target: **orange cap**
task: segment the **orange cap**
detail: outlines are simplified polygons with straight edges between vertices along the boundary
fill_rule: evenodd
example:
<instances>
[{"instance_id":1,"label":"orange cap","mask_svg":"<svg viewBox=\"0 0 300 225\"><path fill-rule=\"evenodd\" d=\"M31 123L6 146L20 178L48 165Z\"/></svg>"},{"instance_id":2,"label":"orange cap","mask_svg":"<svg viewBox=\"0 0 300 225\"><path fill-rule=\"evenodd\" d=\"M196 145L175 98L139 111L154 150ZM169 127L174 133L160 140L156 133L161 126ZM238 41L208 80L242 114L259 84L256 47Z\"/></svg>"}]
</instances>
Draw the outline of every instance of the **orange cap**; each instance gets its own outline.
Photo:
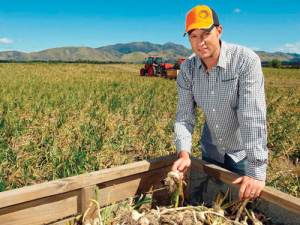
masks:
<instances>
[{"instance_id":1,"label":"orange cap","mask_svg":"<svg viewBox=\"0 0 300 225\"><path fill-rule=\"evenodd\" d=\"M190 31L196 29L202 29L210 31L215 25L219 26L219 20L217 15L215 11L209 7L204 5L198 5L188 12L187 16L186 17L186 30L184 35Z\"/></svg>"}]
</instances>

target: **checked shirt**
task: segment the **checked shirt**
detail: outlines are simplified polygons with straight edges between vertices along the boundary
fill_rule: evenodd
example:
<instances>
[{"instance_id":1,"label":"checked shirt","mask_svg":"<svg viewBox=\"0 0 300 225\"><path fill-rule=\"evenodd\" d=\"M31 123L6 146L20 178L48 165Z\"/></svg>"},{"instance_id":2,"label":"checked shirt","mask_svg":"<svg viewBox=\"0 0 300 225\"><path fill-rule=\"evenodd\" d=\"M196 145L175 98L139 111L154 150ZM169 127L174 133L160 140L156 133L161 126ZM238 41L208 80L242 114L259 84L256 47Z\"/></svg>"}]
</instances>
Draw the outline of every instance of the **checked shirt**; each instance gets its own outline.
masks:
<instances>
[{"instance_id":1,"label":"checked shirt","mask_svg":"<svg viewBox=\"0 0 300 225\"><path fill-rule=\"evenodd\" d=\"M190 153L192 144L192 137L195 121L195 110L197 105L201 108L205 115L205 121L201 138L201 147L203 151L217 161L224 163L224 157L226 152L236 163L247 157L248 164L245 175L261 180L266 180L266 170L268 157L267 144L266 110L264 86L264 80L259 57L250 49L237 45L229 44L221 41L221 50L218 63L216 67L211 68L209 74L199 57L194 54L184 61L177 78L178 96L178 102L176 115L176 119L174 125L175 130L174 141L177 147L177 152L184 150Z\"/></svg>"}]
</instances>

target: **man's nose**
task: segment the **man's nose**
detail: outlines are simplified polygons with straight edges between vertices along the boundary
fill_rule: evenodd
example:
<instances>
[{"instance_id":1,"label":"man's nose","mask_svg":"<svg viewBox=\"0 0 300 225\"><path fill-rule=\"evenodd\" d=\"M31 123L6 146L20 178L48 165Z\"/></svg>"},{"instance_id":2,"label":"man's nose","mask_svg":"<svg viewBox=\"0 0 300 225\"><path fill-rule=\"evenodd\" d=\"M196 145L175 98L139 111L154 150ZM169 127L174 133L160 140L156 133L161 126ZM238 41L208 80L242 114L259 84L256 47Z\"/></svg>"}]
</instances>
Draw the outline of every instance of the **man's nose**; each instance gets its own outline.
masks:
<instances>
[{"instance_id":1,"label":"man's nose","mask_svg":"<svg viewBox=\"0 0 300 225\"><path fill-rule=\"evenodd\" d=\"M203 38L199 38L198 41L198 46L203 46L205 43Z\"/></svg>"}]
</instances>

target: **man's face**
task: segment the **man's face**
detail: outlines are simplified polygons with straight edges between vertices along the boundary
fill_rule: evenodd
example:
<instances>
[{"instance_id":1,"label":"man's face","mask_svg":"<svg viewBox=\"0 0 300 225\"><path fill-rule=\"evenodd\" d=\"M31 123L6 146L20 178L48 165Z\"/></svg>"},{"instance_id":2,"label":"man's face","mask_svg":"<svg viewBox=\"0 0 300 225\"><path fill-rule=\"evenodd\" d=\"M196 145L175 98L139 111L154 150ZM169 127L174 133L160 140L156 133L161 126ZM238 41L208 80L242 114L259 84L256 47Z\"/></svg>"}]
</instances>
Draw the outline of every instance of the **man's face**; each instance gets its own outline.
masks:
<instances>
[{"instance_id":1,"label":"man's face","mask_svg":"<svg viewBox=\"0 0 300 225\"><path fill-rule=\"evenodd\" d=\"M204 60L218 56L220 51L220 46L219 42L222 32L222 26L217 26L219 27L214 27L211 31L207 31L199 29L196 29L192 31L189 35L189 40L191 44L191 46L194 52L203 60Z\"/></svg>"}]
</instances>

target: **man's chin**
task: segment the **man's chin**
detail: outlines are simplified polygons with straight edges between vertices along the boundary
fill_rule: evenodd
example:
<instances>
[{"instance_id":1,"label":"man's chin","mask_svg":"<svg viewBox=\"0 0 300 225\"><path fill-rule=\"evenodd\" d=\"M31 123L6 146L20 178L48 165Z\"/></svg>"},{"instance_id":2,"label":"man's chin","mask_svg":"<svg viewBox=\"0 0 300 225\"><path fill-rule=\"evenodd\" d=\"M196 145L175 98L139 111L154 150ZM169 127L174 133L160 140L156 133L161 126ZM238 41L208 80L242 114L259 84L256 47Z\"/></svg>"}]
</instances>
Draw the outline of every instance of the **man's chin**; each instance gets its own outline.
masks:
<instances>
[{"instance_id":1,"label":"man's chin","mask_svg":"<svg viewBox=\"0 0 300 225\"><path fill-rule=\"evenodd\" d=\"M202 52L200 54L199 51L197 55L202 59L210 58L209 57L209 56L206 52L206 54Z\"/></svg>"}]
</instances>

